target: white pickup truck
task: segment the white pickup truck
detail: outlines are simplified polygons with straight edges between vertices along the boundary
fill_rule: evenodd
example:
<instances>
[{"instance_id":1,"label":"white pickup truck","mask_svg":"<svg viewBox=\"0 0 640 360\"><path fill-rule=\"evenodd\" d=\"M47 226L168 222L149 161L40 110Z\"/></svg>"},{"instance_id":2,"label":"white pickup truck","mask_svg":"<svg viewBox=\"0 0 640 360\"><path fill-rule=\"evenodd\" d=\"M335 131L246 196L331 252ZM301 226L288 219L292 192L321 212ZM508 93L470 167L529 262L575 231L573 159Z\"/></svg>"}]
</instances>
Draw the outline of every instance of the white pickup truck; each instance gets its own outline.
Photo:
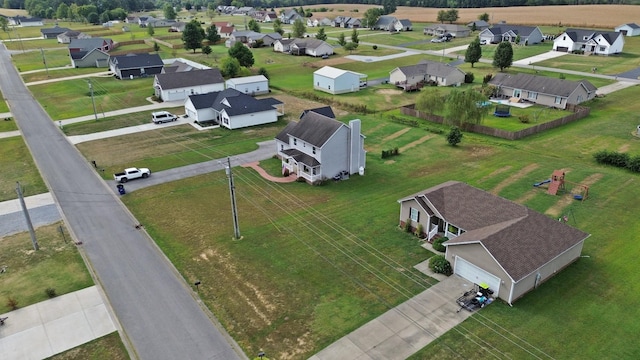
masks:
<instances>
[{"instance_id":1,"label":"white pickup truck","mask_svg":"<svg viewBox=\"0 0 640 360\"><path fill-rule=\"evenodd\" d=\"M123 172L114 174L114 180L120 183L125 183L129 180L140 178L146 178L150 176L150 170L147 168L126 168Z\"/></svg>"}]
</instances>

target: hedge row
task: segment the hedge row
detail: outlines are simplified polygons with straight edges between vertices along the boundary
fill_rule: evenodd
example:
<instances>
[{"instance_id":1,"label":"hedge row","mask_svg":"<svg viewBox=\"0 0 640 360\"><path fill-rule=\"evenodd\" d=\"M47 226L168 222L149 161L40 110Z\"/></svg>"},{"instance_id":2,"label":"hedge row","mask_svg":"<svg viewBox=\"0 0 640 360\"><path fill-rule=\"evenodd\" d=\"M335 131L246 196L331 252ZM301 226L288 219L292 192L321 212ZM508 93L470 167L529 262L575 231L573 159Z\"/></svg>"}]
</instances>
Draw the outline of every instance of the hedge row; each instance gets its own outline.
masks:
<instances>
[{"instance_id":1,"label":"hedge row","mask_svg":"<svg viewBox=\"0 0 640 360\"><path fill-rule=\"evenodd\" d=\"M601 150L595 153L594 157L596 161L601 164L609 165L617 167L626 168L634 172L640 172L640 156L631 156L626 153L622 153L614 151Z\"/></svg>"}]
</instances>

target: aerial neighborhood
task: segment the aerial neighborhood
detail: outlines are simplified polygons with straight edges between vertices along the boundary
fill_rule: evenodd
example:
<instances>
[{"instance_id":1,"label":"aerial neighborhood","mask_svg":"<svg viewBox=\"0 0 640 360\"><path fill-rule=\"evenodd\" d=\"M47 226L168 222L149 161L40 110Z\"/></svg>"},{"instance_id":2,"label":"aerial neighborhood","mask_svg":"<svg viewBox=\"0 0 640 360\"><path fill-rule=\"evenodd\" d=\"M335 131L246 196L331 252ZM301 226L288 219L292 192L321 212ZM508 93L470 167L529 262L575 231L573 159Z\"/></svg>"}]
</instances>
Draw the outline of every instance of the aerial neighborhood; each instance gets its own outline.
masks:
<instances>
[{"instance_id":1,"label":"aerial neighborhood","mask_svg":"<svg viewBox=\"0 0 640 360\"><path fill-rule=\"evenodd\" d=\"M429 5L388 0L371 3L261 2L76 2L51 5L41 0L14 0L0 7L0 200L0 352L1 359L88 358L299 359L590 358L638 358L633 294L640 286L636 262L638 224L633 215L640 192L640 120L640 6L596 0L587 5L562 0L549 6L518 2L439 2ZM606 330L606 336L593 336L593 329Z\"/></svg>"}]
</instances>

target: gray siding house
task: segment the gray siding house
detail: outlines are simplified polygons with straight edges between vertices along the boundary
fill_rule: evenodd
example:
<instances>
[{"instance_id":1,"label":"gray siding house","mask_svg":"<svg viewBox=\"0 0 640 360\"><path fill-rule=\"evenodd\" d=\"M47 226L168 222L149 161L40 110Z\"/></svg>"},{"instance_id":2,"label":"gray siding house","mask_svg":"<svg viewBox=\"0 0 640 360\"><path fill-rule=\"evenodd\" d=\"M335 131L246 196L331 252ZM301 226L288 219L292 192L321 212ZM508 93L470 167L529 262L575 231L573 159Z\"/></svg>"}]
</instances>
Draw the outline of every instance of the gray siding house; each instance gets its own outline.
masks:
<instances>
[{"instance_id":1,"label":"gray siding house","mask_svg":"<svg viewBox=\"0 0 640 360\"><path fill-rule=\"evenodd\" d=\"M488 43L496 44L505 41L515 43L519 35L519 44L524 45L530 45L542 42L544 37L542 32L538 27L515 25L500 24L484 30L479 33L479 37L482 42L484 40Z\"/></svg>"},{"instance_id":2,"label":"gray siding house","mask_svg":"<svg viewBox=\"0 0 640 360\"><path fill-rule=\"evenodd\" d=\"M410 226L415 230L420 224L424 230L423 236L431 239L439 233L450 238L445 243L447 260L451 263L455 274L477 284L487 283L496 296L511 304L575 261L579 259L585 239L589 234L518 204L457 181L448 181L400 200L400 225L404 227L407 221L411 222Z\"/></svg>"},{"instance_id":3,"label":"gray siding house","mask_svg":"<svg viewBox=\"0 0 640 360\"><path fill-rule=\"evenodd\" d=\"M424 82L432 81L438 84L438 86L457 86L464 83L465 73L456 67L448 64L439 62L425 60L420 63L415 65L405 66L396 68L390 72L390 83L407 90L414 90L420 87Z\"/></svg>"},{"instance_id":4,"label":"gray siding house","mask_svg":"<svg viewBox=\"0 0 640 360\"><path fill-rule=\"evenodd\" d=\"M276 137L277 156L281 158L283 168L312 184L338 176L342 178L354 174L364 174L366 158L366 152L364 148L364 137L361 133L361 123L359 119L351 120L348 125L314 111L310 111L302 115L300 122L290 122Z\"/></svg>"},{"instance_id":5,"label":"gray siding house","mask_svg":"<svg viewBox=\"0 0 640 360\"><path fill-rule=\"evenodd\" d=\"M495 86L497 95L501 97L510 98L518 98L530 102L546 106L564 109L568 106L581 104L580 103L595 98L597 88L587 80L574 81L527 74L515 74L497 73L489 82L489 84Z\"/></svg>"}]
</instances>

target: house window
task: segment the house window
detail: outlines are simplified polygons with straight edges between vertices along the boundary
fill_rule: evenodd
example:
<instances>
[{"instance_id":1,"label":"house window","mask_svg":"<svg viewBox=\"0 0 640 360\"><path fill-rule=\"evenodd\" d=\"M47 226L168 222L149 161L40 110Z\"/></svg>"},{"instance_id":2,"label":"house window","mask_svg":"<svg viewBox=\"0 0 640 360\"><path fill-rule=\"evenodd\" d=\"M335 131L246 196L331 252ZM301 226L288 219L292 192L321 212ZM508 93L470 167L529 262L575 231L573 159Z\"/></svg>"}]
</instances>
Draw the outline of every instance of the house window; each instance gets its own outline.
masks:
<instances>
[{"instance_id":1,"label":"house window","mask_svg":"<svg viewBox=\"0 0 640 360\"><path fill-rule=\"evenodd\" d=\"M521 90L519 89L514 89L513 96L514 97L520 98L521 96Z\"/></svg>"},{"instance_id":2,"label":"house window","mask_svg":"<svg viewBox=\"0 0 640 360\"><path fill-rule=\"evenodd\" d=\"M281 151L284 150L284 145L281 144L280 149Z\"/></svg>"},{"instance_id":3,"label":"house window","mask_svg":"<svg viewBox=\"0 0 640 360\"><path fill-rule=\"evenodd\" d=\"M315 168L312 169L312 174L315 175L317 175L317 169Z\"/></svg>"},{"instance_id":4,"label":"house window","mask_svg":"<svg viewBox=\"0 0 640 360\"><path fill-rule=\"evenodd\" d=\"M604 46L600 46L599 50L600 52L604 52L606 51L606 47Z\"/></svg>"},{"instance_id":5,"label":"house window","mask_svg":"<svg viewBox=\"0 0 640 360\"><path fill-rule=\"evenodd\" d=\"M316 148L314 147L312 147L312 153L315 154L316 154Z\"/></svg>"},{"instance_id":6,"label":"house window","mask_svg":"<svg viewBox=\"0 0 640 360\"><path fill-rule=\"evenodd\" d=\"M297 145L297 140L295 137L293 140L293 144L296 145Z\"/></svg>"},{"instance_id":7,"label":"house window","mask_svg":"<svg viewBox=\"0 0 640 360\"><path fill-rule=\"evenodd\" d=\"M562 102L562 98L558 96L556 96L555 99L555 104L561 104Z\"/></svg>"},{"instance_id":8,"label":"house window","mask_svg":"<svg viewBox=\"0 0 640 360\"><path fill-rule=\"evenodd\" d=\"M566 36L567 35L563 36L563 39L561 40L566 40Z\"/></svg>"},{"instance_id":9,"label":"house window","mask_svg":"<svg viewBox=\"0 0 640 360\"><path fill-rule=\"evenodd\" d=\"M418 209L412 208L410 208L410 219L413 221L418 222L419 220L419 213Z\"/></svg>"},{"instance_id":10,"label":"house window","mask_svg":"<svg viewBox=\"0 0 640 360\"><path fill-rule=\"evenodd\" d=\"M583 97L582 95L578 95L577 100L578 102L582 102L583 101Z\"/></svg>"},{"instance_id":11,"label":"house window","mask_svg":"<svg viewBox=\"0 0 640 360\"><path fill-rule=\"evenodd\" d=\"M528 98L533 100L537 99L538 93L536 92L529 92L528 94Z\"/></svg>"},{"instance_id":12,"label":"house window","mask_svg":"<svg viewBox=\"0 0 640 360\"><path fill-rule=\"evenodd\" d=\"M329 84L328 87L329 91L331 88L331 86Z\"/></svg>"},{"instance_id":13,"label":"house window","mask_svg":"<svg viewBox=\"0 0 640 360\"><path fill-rule=\"evenodd\" d=\"M447 228L447 231L450 233L455 234L453 235L458 235L459 229L457 227L450 224L449 224Z\"/></svg>"},{"instance_id":14,"label":"house window","mask_svg":"<svg viewBox=\"0 0 640 360\"><path fill-rule=\"evenodd\" d=\"M303 170L306 174L307 173L309 172L309 168L305 165L303 165Z\"/></svg>"}]
</instances>

